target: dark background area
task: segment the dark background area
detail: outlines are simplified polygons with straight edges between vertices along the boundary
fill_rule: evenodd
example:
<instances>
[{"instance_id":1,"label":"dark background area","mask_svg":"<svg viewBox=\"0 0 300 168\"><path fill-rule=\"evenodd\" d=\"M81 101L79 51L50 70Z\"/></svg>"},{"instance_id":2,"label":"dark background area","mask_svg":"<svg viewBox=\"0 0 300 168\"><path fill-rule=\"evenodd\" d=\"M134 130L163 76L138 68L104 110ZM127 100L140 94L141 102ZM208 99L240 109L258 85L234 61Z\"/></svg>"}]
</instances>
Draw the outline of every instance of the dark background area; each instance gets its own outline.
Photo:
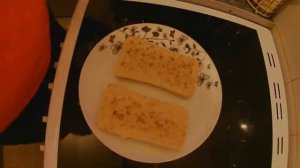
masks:
<instances>
[{"instance_id":1,"label":"dark background area","mask_svg":"<svg viewBox=\"0 0 300 168\"><path fill-rule=\"evenodd\" d=\"M261 48L256 31L238 24L206 15L173 8L128 2L110 1L103 2L106 6L97 6L97 1L90 1L80 32L72 62L67 87L61 125L61 139L59 149L59 168L68 165L72 167L79 167L83 165L89 165L89 167L193 167L271 167L272 147L272 134L271 109L267 76ZM99 141L95 137L89 129L85 121L80 108L78 94L78 81L81 69L89 52L99 40L112 31L123 26L142 22L147 22L163 24L177 29L189 35L205 49L215 64L220 75L223 91L223 99L220 117L214 130L204 144L187 156L171 162L160 164L144 164L125 159L109 150ZM243 124L248 126L246 130L241 128ZM102 7L111 10L101 11ZM72 138L65 136L72 133Z\"/></svg>"}]
</instances>

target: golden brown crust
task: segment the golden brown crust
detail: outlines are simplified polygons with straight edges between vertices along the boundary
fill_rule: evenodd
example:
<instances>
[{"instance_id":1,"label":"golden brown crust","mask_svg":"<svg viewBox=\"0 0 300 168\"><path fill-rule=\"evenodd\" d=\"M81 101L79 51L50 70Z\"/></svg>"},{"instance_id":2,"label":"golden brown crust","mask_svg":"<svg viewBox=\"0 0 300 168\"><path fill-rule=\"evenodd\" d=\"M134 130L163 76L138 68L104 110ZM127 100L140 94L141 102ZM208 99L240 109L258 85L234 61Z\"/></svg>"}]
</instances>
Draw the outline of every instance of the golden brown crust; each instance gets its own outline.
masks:
<instances>
[{"instance_id":1,"label":"golden brown crust","mask_svg":"<svg viewBox=\"0 0 300 168\"><path fill-rule=\"evenodd\" d=\"M181 55L177 53L171 51L165 48L162 48L151 43L146 40L135 37L128 37L124 43L120 55L120 59L119 64L117 68L116 75L119 77L126 78L154 85L155 86L160 87L180 95L186 98L192 97L196 89L197 78L200 68L197 62L194 58L187 56Z\"/></svg>"},{"instance_id":2,"label":"golden brown crust","mask_svg":"<svg viewBox=\"0 0 300 168\"><path fill-rule=\"evenodd\" d=\"M127 138L130 138L170 148L180 148L183 144L185 139L187 127L189 119L189 113L184 107L141 95L118 84L112 84L108 85L104 99L102 103L98 119L98 126L100 130Z\"/></svg>"}]
</instances>

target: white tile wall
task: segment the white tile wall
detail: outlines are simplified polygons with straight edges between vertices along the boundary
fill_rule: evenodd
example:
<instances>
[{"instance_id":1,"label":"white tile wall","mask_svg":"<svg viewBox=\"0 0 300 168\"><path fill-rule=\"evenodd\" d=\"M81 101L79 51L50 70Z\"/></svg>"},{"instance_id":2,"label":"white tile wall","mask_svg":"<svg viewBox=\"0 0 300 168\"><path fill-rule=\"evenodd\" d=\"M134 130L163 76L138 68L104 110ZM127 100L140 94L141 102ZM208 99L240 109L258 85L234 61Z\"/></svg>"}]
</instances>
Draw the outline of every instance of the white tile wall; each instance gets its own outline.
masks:
<instances>
[{"instance_id":1,"label":"white tile wall","mask_svg":"<svg viewBox=\"0 0 300 168\"><path fill-rule=\"evenodd\" d=\"M275 32L273 29L274 38L280 42L282 46L276 47L279 48L279 53L280 59L282 66L285 83L287 99L287 103L289 112L289 133L290 137L289 152L289 158L288 162L289 168L300 168L300 0L294 0L286 2L288 3L285 7L274 19L276 25Z\"/></svg>"},{"instance_id":2,"label":"white tile wall","mask_svg":"<svg viewBox=\"0 0 300 168\"><path fill-rule=\"evenodd\" d=\"M300 134L300 117L299 119L300 115L300 79L298 79L292 82L292 83L294 95L295 106L295 110L296 124L296 132L299 136ZM299 157L300 159L300 154Z\"/></svg>"},{"instance_id":3,"label":"white tile wall","mask_svg":"<svg viewBox=\"0 0 300 168\"><path fill-rule=\"evenodd\" d=\"M295 108L294 95L292 85L292 83L286 83L285 86L287 101L288 114L289 130L289 134L296 134L296 119Z\"/></svg>"},{"instance_id":4,"label":"white tile wall","mask_svg":"<svg viewBox=\"0 0 300 168\"><path fill-rule=\"evenodd\" d=\"M292 80L297 79L295 78L300 78L300 68L299 64L300 62L300 58L299 54L300 52L299 42L300 36L300 0L292 0L285 8L274 20L277 26L284 49L284 51L287 57L287 61L289 69L290 69L290 73Z\"/></svg>"},{"instance_id":5,"label":"white tile wall","mask_svg":"<svg viewBox=\"0 0 300 168\"><path fill-rule=\"evenodd\" d=\"M289 137L289 147L288 162L288 167L291 168L295 168L296 164L296 147L295 149L296 143L296 135L293 135Z\"/></svg>"},{"instance_id":6,"label":"white tile wall","mask_svg":"<svg viewBox=\"0 0 300 168\"><path fill-rule=\"evenodd\" d=\"M296 159L295 164L295 168L300 168L300 158L299 160L300 156L299 158L300 154L300 136L299 133L296 137L296 148L295 146L296 150L296 156L295 161Z\"/></svg>"}]
</instances>

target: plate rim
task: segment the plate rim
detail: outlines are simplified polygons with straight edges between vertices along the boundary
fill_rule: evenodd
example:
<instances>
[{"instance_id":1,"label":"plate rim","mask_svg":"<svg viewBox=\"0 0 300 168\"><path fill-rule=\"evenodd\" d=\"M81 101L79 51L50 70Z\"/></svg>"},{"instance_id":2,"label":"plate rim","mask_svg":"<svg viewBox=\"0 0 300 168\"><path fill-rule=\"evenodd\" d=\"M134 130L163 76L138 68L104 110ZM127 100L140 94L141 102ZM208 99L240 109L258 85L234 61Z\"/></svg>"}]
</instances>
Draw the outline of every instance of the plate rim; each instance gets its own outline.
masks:
<instances>
[{"instance_id":1,"label":"plate rim","mask_svg":"<svg viewBox=\"0 0 300 168\"><path fill-rule=\"evenodd\" d=\"M156 23L146 22L143 22L139 23L129 24L115 29L105 35L99 40L95 44L88 54L85 60L80 72L78 89L80 107L82 111L85 120L92 132L95 137L106 147L112 151L115 152L125 158L135 161L145 163L162 163L176 160L185 156L191 153L200 147L207 140L214 130L218 122L221 115L223 100L223 92L221 79L219 73L215 64L209 55L203 47L195 40L190 36L182 31L176 28L167 25ZM120 152L116 151L109 146L109 145L105 143L99 138L97 137L103 135L99 135L97 136L95 133L93 129L92 131L90 124L87 119L84 110L82 106L82 101L80 97L81 93L80 88L81 84L82 73L84 70L86 63L86 62L89 58L90 55L97 46L99 43L100 45L102 40L103 42L107 37L115 32L116 32L123 28L131 26L138 26L140 27L144 25L159 26L165 27L169 29L173 29L187 36L191 41L196 42L200 48L204 51L209 58L211 64L213 64L214 69L218 78L219 86L220 90L219 95L220 93L219 100L219 104L220 104L217 111L218 111L218 116L215 121L214 125L210 132L202 142L190 151L182 155L178 155L178 156L173 158L161 161L156 161L158 162L151 161L149 162L144 160L142 161L138 159L130 158L123 154L120 154ZM102 133L107 134L107 133L102 132Z\"/></svg>"}]
</instances>

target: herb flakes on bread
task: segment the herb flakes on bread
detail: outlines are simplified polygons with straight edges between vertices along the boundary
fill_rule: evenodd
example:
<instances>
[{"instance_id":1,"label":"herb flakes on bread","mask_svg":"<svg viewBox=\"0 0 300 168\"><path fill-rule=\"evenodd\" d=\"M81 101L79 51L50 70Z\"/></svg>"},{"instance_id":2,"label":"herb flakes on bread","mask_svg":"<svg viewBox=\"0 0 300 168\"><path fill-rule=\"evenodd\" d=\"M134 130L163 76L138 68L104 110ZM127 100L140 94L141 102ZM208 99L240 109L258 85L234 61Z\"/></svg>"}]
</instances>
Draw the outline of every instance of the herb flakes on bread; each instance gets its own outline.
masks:
<instances>
[{"instance_id":1,"label":"herb flakes on bread","mask_svg":"<svg viewBox=\"0 0 300 168\"><path fill-rule=\"evenodd\" d=\"M179 148L184 144L189 118L189 113L185 108L179 105L170 103L142 95L125 87L118 84L108 84L101 106L97 124L100 130L126 138L130 138L169 148L174 149Z\"/></svg>"},{"instance_id":2,"label":"herb flakes on bread","mask_svg":"<svg viewBox=\"0 0 300 168\"><path fill-rule=\"evenodd\" d=\"M139 38L131 36L126 39L124 43L120 52L120 58L116 73L117 76L153 85L167 90L177 94L186 98L192 97L196 89L197 79L200 68L199 65L195 59L189 56L184 56L169 50L165 48L160 47L144 39Z\"/></svg>"}]
</instances>

